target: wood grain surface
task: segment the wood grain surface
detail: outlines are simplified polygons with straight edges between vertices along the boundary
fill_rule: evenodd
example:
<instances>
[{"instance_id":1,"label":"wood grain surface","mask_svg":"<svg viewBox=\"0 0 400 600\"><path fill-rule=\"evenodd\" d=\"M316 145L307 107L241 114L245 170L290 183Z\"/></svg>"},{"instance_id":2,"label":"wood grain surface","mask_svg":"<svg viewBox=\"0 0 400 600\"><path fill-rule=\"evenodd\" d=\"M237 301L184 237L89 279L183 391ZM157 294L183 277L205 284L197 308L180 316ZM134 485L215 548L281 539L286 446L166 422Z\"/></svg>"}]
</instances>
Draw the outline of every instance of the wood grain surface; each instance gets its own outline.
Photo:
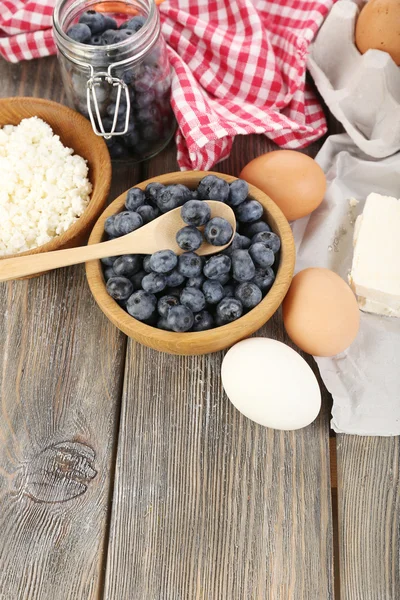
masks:
<instances>
[{"instance_id":1,"label":"wood grain surface","mask_svg":"<svg viewBox=\"0 0 400 600\"><path fill-rule=\"evenodd\" d=\"M125 354L125 339L98 310L88 288L83 266L48 274L33 280L0 284L0 372L1 402L0 427L0 600L38 600L82 600L98 598L102 587L102 567L107 547L108 517L113 484L114 455L119 418L119 404ZM50 95L56 100L63 98L55 58L12 66L0 60L1 95ZM117 195L128 182L134 183L138 172L132 168L114 185L113 194Z\"/></svg>"},{"instance_id":2,"label":"wood grain surface","mask_svg":"<svg viewBox=\"0 0 400 600\"><path fill-rule=\"evenodd\" d=\"M126 366L105 592L106 600L144 599L149 600L328 600L333 597L328 422L329 396L324 396L324 407L318 420L308 429L291 433L275 432L256 425L238 413L223 394L220 377L221 353L199 357L175 357L150 350L129 340ZM259 137L238 141L230 160L219 165L219 169L234 174L241 169L243 157L247 160L269 147ZM146 176L176 170L175 155L171 148L150 163ZM261 334L288 341L284 333L281 318L278 313L262 330Z\"/></svg>"},{"instance_id":3,"label":"wood grain surface","mask_svg":"<svg viewBox=\"0 0 400 600\"><path fill-rule=\"evenodd\" d=\"M400 446L399 438L378 438L341 435L337 437L338 478L340 565L341 600L397 600L400 596L400 479L399 468Z\"/></svg>"},{"instance_id":4,"label":"wood grain surface","mask_svg":"<svg viewBox=\"0 0 400 600\"><path fill-rule=\"evenodd\" d=\"M95 598L99 589L109 501L112 483L112 465L124 355L124 338L99 312L86 287L83 267L51 273L33 280L0 285L0 337L3 346L0 358L1 380L0 457L0 598L6 600L25 598L44 600L58 598L68 599Z\"/></svg>"},{"instance_id":5,"label":"wood grain surface","mask_svg":"<svg viewBox=\"0 0 400 600\"><path fill-rule=\"evenodd\" d=\"M156 352L129 340L125 362L125 338L101 315L86 286L83 266L54 272L34 280L0 284L0 377L1 395L0 434L0 600L320 600L333 600L331 493L329 475L329 424L330 398L323 385L323 409L315 424L299 432L283 433L262 428L241 416L224 396L219 375L223 353L194 357L177 357ZM397 600L399 596L399 438L365 438L337 435L338 476L337 486L340 569L340 587L335 600ZM55 58L11 65L0 60L1 96L31 95L65 102ZM177 169L173 144L158 157L137 167L113 166L112 199L140 180ZM217 166L220 171L237 175L248 161L273 147L260 136L238 138L230 158ZM279 312L259 333L287 342ZM321 144L314 144L306 152L313 156ZM331 120L330 131L338 131Z\"/></svg>"}]
</instances>

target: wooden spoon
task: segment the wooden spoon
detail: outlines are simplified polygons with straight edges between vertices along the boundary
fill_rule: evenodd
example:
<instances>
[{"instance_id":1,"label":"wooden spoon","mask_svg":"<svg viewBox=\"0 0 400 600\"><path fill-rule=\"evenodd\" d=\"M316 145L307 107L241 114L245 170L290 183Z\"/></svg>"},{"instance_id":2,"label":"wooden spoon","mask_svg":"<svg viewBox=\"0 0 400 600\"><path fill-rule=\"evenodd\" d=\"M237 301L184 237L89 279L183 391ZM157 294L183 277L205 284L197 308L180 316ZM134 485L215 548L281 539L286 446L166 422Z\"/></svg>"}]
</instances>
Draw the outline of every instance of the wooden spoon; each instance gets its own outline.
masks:
<instances>
[{"instance_id":1,"label":"wooden spoon","mask_svg":"<svg viewBox=\"0 0 400 600\"><path fill-rule=\"evenodd\" d=\"M82 263L101 258L126 254L152 254L158 250L171 249L177 254L182 254L183 252L176 243L176 234L185 224L181 217L181 209L177 208L161 216L135 231L124 236L108 241L87 246L19 257L0 260L0 281L6 281L58 268ZM221 217L229 221L235 233L236 230L236 220L232 209L224 203L216 201L206 201L211 210L211 217ZM196 253L203 256L220 252L230 245L231 241L227 245L218 247L204 242Z\"/></svg>"}]
</instances>

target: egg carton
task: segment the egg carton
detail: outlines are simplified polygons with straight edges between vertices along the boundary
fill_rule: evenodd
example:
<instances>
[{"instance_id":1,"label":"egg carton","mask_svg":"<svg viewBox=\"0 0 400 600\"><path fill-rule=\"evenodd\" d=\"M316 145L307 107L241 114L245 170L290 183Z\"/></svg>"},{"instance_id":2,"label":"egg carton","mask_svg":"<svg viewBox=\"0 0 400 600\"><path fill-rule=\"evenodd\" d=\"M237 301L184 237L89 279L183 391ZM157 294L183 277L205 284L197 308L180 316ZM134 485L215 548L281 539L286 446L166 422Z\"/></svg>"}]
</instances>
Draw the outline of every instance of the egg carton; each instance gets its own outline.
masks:
<instances>
[{"instance_id":1,"label":"egg carton","mask_svg":"<svg viewBox=\"0 0 400 600\"><path fill-rule=\"evenodd\" d=\"M357 49L354 39L355 26L360 9L366 2L359 0L341 0L335 4L321 28L310 50L308 61L308 67L320 93L331 112L343 125L345 129L356 145L369 156L379 158L389 156L400 150L400 70L388 53L378 50L369 50L363 56Z\"/></svg>"}]
</instances>

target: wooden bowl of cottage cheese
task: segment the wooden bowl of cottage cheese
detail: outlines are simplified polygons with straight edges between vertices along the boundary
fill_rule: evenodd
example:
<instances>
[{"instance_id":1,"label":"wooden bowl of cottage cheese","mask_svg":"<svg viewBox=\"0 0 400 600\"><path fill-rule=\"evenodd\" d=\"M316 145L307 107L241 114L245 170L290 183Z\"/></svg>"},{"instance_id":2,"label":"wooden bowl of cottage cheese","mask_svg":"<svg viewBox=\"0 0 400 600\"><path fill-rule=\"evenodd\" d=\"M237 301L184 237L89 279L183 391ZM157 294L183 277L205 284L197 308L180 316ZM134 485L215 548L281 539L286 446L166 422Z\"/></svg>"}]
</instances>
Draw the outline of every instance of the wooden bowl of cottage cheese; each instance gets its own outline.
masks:
<instances>
[{"instance_id":1,"label":"wooden bowl of cottage cheese","mask_svg":"<svg viewBox=\"0 0 400 600\"><path fill-rule=\"evenodd\" d=\"M43 99L16 97L0 99L0 259L56 250L80 245L86 242L92 227L104 209L108 195L111 181L111 163L105 141L94 134L90 122L78 113L60 104Z\"/></svg>"}]
</instances>

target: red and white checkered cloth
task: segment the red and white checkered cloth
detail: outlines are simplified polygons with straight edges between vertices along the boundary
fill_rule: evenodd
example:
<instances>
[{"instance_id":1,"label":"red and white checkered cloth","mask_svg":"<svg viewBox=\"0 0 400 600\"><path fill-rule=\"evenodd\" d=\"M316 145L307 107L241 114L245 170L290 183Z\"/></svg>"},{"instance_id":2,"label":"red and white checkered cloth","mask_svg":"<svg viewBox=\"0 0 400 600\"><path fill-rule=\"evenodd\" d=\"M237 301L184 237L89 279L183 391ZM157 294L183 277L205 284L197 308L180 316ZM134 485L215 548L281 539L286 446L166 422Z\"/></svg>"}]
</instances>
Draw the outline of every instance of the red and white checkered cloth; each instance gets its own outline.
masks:
<instances>
[{"instance_id":1,"label":"red and white checkered cloth","mask_svg":"<svg viewBox=\"0 0 400 600\"><path fill-rule=\"evenodd\" d=\"M264 134L281 146L287 148L298 149L306 146L320 137L327 131L323 112L316 98L305 82L306 62L308 47L323 20L336 0L166 0L160 7L163 34L168 44L170 60L173 68L172 104L179 126L177 133L178 162L182 169L210 169L217 162L229 156L234 136L255 133ZM56 0L0 0L0 55L12 62L40 57L55 53L56 49L51 30L52 11Z\"/></svg>"}]
</instances>

